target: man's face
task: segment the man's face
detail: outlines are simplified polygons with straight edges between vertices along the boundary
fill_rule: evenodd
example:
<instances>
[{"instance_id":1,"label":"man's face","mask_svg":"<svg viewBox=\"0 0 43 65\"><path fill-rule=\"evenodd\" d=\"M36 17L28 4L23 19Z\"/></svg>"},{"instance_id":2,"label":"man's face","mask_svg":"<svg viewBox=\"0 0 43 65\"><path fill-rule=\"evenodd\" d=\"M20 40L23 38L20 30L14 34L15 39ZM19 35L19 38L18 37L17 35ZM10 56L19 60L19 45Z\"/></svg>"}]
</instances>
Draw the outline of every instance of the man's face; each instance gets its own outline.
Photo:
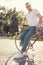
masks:
<instances>
[{"instance_id":1,"label":"man's face","mask_svg":"<svg viewBox=\"0 0 43 65\"><path fill-rule=\"evenodd\" d=\"M27 11L28 10L32 9L31 8L31 5L30 4L26 4Z\"/></svg>"}]
</instances>

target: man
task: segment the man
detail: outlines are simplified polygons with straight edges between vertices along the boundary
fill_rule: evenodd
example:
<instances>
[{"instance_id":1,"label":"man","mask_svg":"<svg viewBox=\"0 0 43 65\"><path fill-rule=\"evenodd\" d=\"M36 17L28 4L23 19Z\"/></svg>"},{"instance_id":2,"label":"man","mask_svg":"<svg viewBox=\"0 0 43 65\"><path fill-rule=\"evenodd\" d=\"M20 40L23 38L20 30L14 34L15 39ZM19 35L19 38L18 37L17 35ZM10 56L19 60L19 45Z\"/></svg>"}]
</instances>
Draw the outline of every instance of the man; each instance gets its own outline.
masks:
<instances>
[{"instance_id":1,"label":"man","mask_svg":"<svg viewBox=\"0 0 43 65\"><path fill-rule=\"evenodd\" d=\"M23 44L23 46L21 52L16 55L16 58L24 57L22 56L26 54L23 53L26 52L26 47L27 49L28 43L29 43L31 38L36 32L37 30L38 32L38 28L39 29L42 22L42 18L40 14L36 9L32 9L30 3L28 2L25 4L28 11L27 16L26 14L27 22L26 23L22 23L22 25L29 25L29 27L23 31L20 37L21 41Z\"/></svg>"}]
</instances>

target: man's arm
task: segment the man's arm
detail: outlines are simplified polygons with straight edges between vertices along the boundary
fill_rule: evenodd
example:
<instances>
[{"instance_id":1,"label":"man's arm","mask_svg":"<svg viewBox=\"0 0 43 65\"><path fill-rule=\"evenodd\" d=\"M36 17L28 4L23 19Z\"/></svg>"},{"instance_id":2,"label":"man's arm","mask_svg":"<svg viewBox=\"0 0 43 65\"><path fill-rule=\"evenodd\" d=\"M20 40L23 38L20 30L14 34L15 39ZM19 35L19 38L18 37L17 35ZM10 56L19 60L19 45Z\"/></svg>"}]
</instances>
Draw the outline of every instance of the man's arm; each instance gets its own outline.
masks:
<instances>
[{"instance_id":1,"label":"man's arm","mask_svg":"<svg viewBox=\"0 0 43 65\"><path fill-rule=\"evenodd\" d=\"M34 9L34 12L36 16L37 16L39 20L37 26L40 26L42 22L42 17L40 13L39 14L38 10Z\"/></svg>"},{"instance_id":2,"label":"man's arm","mask_svg":"<svg viewBox=\"0 0 43 65\"><path fill-rule=\"evenodd\" d=\"M42 22L42 17L39 12L36 16L39 18L39 24L38 22L39 26Z\"/></svg>"},{"instance_id":3,"label":"man's arm","mask_svg":"<svg viewBox=\"0 0 43 65\"><path fill-rule=\"evenodd\" d=\"M39 21L36 27L36 30L40 29L40 27L42 23L42 17L39 12L36 16L39 18Z\"/></svg>"}]
</instances>

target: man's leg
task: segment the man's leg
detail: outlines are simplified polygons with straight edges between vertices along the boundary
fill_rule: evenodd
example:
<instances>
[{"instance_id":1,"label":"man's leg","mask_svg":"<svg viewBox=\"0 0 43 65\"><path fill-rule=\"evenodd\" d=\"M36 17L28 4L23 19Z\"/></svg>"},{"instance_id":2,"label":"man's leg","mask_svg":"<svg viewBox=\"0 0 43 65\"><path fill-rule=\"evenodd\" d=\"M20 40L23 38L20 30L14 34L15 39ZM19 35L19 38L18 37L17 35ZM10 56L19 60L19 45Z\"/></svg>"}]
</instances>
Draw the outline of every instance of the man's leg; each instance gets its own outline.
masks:
<instances>
[{"instance_id":1,"label":"man's leg","mask_svg":"<svg viewBox=\"0 0 43 65\"><path fill-rule=\"evenodd\" d=\"M26 35L29 31L31 29L28 28L26 29L21 33L20 38L22 45L24 43L24 39Z\"/></svg>"},{"instance_id":2,"label":"man's leg","mask_svg":"<svg viewBox=\"0 0 43 65\"><path fill-rule=\"evenodd\" d=\"M31 38L35 33L36 31L36 27L30 27L30 29L28 33L26 34L23 45L22 50L23 53L26 49L29 42Z\"/></svg>"},{"instance_id":3,"label":"man's leg","mask_svg":"<svg viewBox=\"0 0 43 65\"><path fill-rule=\"evenodd\" d=\"M22 53L26 51L26 46L27 48L28 43L30 40L30 39L33 35L34 33L35 35L35 28L34 27L30 27L27 33L24 38L23 45L21 52L16 55L16 58L20 58L24 56L25 54ZM27 56L27 53L26 54Z\"/></svg>"}]
</instances>

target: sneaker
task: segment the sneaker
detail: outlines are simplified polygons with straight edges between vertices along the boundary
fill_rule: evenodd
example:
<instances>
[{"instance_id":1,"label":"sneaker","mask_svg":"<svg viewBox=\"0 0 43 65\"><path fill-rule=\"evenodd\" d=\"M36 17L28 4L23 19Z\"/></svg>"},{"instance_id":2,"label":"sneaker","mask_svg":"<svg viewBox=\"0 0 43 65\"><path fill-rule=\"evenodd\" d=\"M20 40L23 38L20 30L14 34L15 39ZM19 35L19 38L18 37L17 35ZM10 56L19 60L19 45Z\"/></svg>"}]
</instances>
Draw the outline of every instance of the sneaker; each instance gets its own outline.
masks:
<instances>
[{"instance_id":1,"label":"sneaker","mask_svg":"<svg viewBox=\"0 0 43 65\"><path fill-rule=\"evenodd\" d=\"M23 57L23 53L22 55L20 52L16 54L15 57L16 58L22 58Z\"/></svg>"}]
</instances>

